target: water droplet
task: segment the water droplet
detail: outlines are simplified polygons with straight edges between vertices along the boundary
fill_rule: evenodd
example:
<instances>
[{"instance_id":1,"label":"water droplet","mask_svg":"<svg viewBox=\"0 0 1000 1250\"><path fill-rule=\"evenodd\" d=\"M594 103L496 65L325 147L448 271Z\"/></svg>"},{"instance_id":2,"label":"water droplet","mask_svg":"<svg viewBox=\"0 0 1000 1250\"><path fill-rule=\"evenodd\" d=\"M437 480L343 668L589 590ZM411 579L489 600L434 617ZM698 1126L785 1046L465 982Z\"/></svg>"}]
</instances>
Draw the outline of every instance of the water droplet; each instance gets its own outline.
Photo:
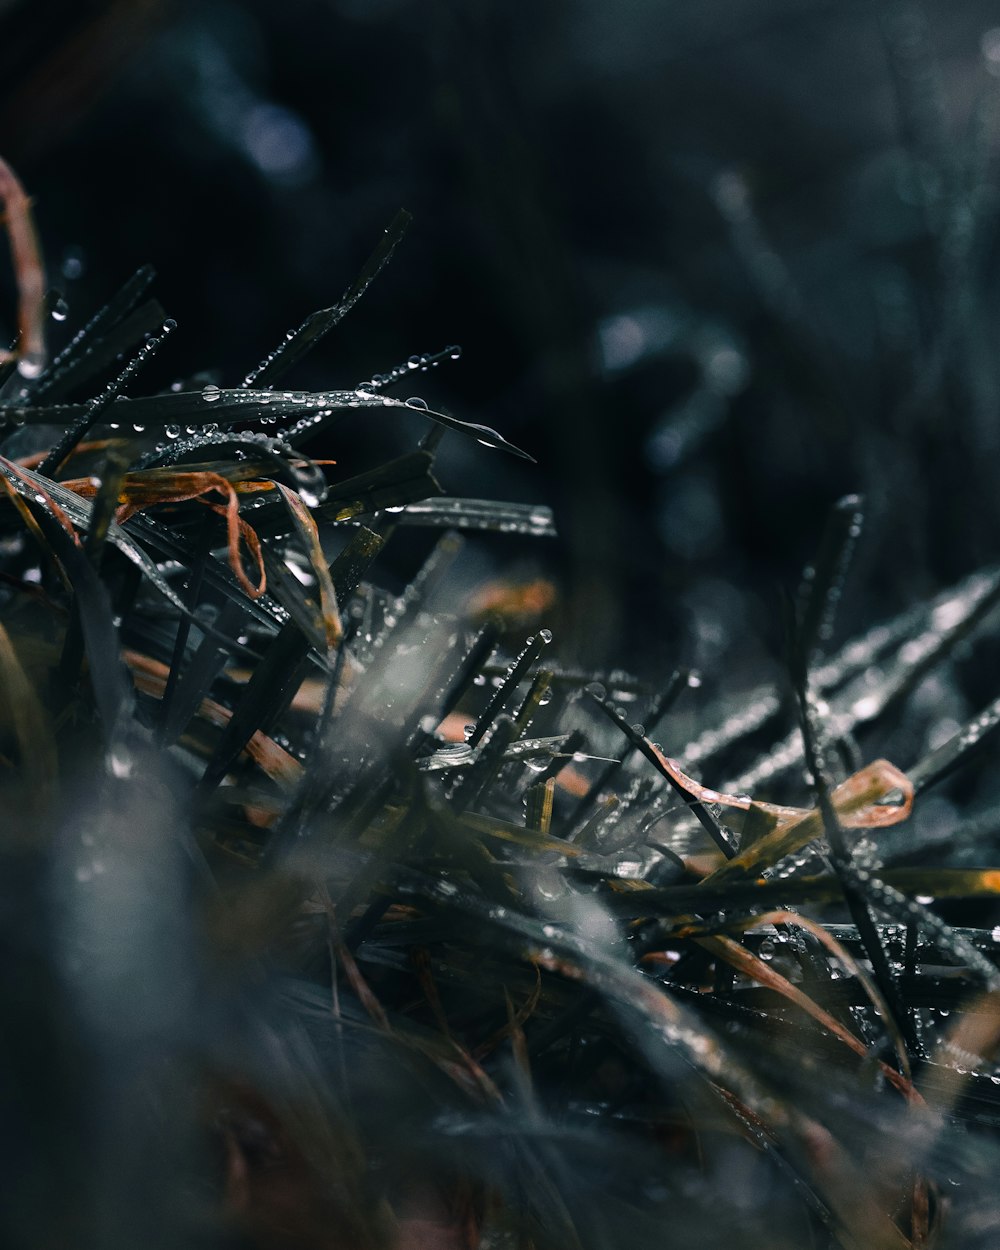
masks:
<instances>
[{"instance_id":1,"label":"water droplet","mask_svg":"<svg viewBox=\"0 0 1000 1250\"><path fill-rule=\"evenodd\" d=\"M37 378L43 371L45 363L44 352L27 352L18 359L17 370L21 376L30 379Z\"/></svg>"},{"instance_id":2,"label":"water droplet","mask_svg":"<svg viewBox=\"0 0 1000 1250\"><path fill-rule=\"evenodd\" d=\"M419 397L410 397L406 402L409 407L419 409L424 411L428 410L428 406L425 400Z\"/></svg>"},{"instance_id":3,"label":"water droplet","mask_svg":"<svg viewBox=\"0 0 1000 1250\"><path fill-rule=\"evenodd\" d=\"M121 749L113 749L109 754L107 760L109 770L113 776L119 779L127 779L131 777L133 770L133 760L130 754Z\"/></svg>"},{"instance_id":4,"label":"water droplet","mask_svg":"<svg viewBox=\"0 0 1000 1250\"><path fill-rule=\"evenodd\" d=\"M143 433L145 430L145 425L138 423L133 423L132 428L135 433Z\"/></svg>"},{"instance_id":5,"label":"water droplet","mask_svg":"<svg viewBox=\"0 0 1000 1250\"><path fill-rule=\"evenodd\" d=\"M51 310L51 316L55 321L62 322L67 319L69 312L69 307L65 299L60 296L56 301Z\"/></svg>"},{"instance_id":6,"label":"water droplet","mask_svg":"<svg viewBox=\"0 0 1000 1250\"><path fill-rule=\"evenodd\" d=\"M216 384L207 384L202 391L202 396L205 402L213 402L218 400L221 395L221 390Z\"/></svg>"},{"instance_id":7,"label":"water droplet","mask_svg":"<svg viewBox=\"0 0 1000 1250\"><path fill-rule=\"evenodd\" d=\"M181 432L179 426L174 424L166 425L165 432L168 439L175 439L179 438Z\"/></svg>"},{"instance_id":8,"label":"water droplet","mask_svg":"<svg viewBox=\"0 0 1000 1250\"><path fill-rule=\"evenodd\" d=\"M925 906L932 904L934 901L934 896L922 894L914 895L915 902Z\"/></svg>"},{"instance_id":9,"label":"water droplet","mask_svg":"<svg viewBox=\"0 0 1000 1250\"><path fill-rule=\"evenodd\" d=\"M462 354L462 347L459 345L450 345L446 350L451 360L456 360L460 358Z\"/></svg>"},{"instance_id":10,"label":"water droplet","mask_svg":"<svg viewBox=\"0 0 1000 1250\"><path fill-rule=\"evenodd\" d=\"M762 961L769 962L773 957L775 953L775 944L771 939L765 938L760 944L758 951L759 957Z\"/></svg>"},{"instance_id":11,"label":"water droplet","mask_svg":"<svg viewBox=\"0 0 1000 1250\"><path fill-rule=\"evenodd\" d=\"M547 644L551 642L553 636L551 631L547 628L541 628L539 632L538 636L543 642Z\"/></svg>"}]
</instances>

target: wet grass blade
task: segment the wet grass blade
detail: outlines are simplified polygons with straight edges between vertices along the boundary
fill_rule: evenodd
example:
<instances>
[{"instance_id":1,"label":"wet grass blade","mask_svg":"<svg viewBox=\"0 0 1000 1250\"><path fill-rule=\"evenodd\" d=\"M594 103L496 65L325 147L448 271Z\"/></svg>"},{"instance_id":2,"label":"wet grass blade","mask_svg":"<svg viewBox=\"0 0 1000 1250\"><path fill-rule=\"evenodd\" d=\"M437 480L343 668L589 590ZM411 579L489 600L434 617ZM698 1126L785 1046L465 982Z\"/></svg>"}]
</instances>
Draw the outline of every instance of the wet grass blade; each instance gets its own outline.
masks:
<instances>
[{"instance_id":1,"label":"wet grass blade","mask_svg":"<svg viewBox=\"0 0 1000 1250\"><path fill-rule=\"evenodd\" d=\"M38 470L41 476L54 478L78 444L109 409L140 370L154 355L175 326L173 321L168 320L163 322L158 335L150 337L119 374L98 396L87 405L83 414L67 428L55 446L42 462Z\"/></svg>"},{"instance_id":2,"label":"wet grass blade","mask_svg":"<svg viewBox=\"0 0 1000 1250\"><path fill-rule=\"evenodd\" d=\"M826 650L833 637L834 622L844 584L863 521L863 502L858 495L848 495L839 500L831 511L816 559L806 570L799 593L799 617L796 644L804 664L811 669Z\"/></svg>"},{"instance_id":3,"label":"wet grass blade","mask_svg":"<svg viewBox=\"0 0 1000 1250\"><path fill-rule=\"evenodd\" d=\"M412 218L410 213L401 208L386 229L383 236L355 279L336 305L313 313L253 370L247 376L242 384L246 388L258 388L269 387L304 356L347 315L387 264L404 236Z\"/></svg>"},{"instance_id":4,"label":"wet grass blade","mask_svg":"<svg viewBox=\"0 0 1000 1250\"><path fill-rule=\"evenodd\" d=\"M153 300L147 303L138 317L133 316L136 306L148 290L156 275L152 265L141 266L115 296L92 317L50 364L46 370L26 391L35 401L56 402L73 387L86 380L112 360L119 351L127 350L147 332L163 322L164 312ZM112 356L107 355L108 338L123 322L130 325L128 340L122 346L120 335L115 341Z\"/></svg>"},{"instance_id":5,"label":"wet grass blade","mask_svg":"<svg viewBox=\"0 0 1000 1250\"><path fill-rule=\"evenodd\" d=\"M527 640L522 650L510 665L476 722L468 741L473 750L480 745L502 709L512 700L520 683L525 677L543 650L551 641L551 632L543 629Z\"/></svg>"}]
</instances>

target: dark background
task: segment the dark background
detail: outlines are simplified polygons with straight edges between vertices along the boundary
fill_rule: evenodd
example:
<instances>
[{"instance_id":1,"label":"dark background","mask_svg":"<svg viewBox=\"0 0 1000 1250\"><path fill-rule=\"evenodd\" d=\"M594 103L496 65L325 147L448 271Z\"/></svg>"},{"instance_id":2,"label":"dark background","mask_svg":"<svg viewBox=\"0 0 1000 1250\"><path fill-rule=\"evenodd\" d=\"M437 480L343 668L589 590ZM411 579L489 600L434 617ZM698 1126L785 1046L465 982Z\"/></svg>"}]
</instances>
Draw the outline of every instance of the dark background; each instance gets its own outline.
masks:
<instances>
[{"instance_id":1,"label":"dark background","mask_svg":"<svg viewBox=\"0 0 1000 1250\"><path fill-rule=\"evenodd\" d=\"M415 221L391 266L337 331L286 382L308 389L352 385L417 353L460 342L465 355L420 385L427 400L498 428L538 458L534 467L447 437L440 473L447 492L552 503L562 534L558 544L473 543L473 567L555 576L563 593L555 621L570 652L657 673L683 659L747 680L782 653L781 599L816 546L828 508L844 491L864 491L869 517L841 632L870 623L996 556L999 532L997 105L1000 82L1000 11L972 0L923 5L819 0L618 0L502 4L492 0L122 0L118 3L0 2L0 137L33 198L53 284L62 285L71 309L66 334L147 259L159 269L158 295L181 328L142 385L148 389L206 369L230 386L311 309L334 303L400 205ZM412 444L420 427L398 418L368 424L357 418L318 448L351 473ZM13 306L0 307L10 337Z\"/></svg>"}]
</instances>

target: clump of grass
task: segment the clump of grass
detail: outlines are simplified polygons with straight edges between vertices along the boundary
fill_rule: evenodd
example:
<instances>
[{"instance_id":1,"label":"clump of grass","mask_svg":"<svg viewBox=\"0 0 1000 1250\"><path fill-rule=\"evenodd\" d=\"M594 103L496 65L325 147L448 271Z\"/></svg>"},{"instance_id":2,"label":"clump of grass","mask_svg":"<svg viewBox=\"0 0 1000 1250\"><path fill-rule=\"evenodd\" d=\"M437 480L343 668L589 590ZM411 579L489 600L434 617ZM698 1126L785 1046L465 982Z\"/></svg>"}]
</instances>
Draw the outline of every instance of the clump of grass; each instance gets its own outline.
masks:
<instances>
[{"instance_id":1,"label":"clump of grass","mask_svg":"<svg viewBox=\"0 0 1000 1250\"><path fill-rule=\"evenodd\" d=\"M171 331L143 269L50 360L23 330L1 389L2 717L5 1132L10 1140L6 1245L607 1248L623 1246L914 1247L995 1245L1000 1018L996 929L949 924L948 899L996 899L1000 880L988 818L957 831L947 849L913 825L926 790L974 762L1000 722L1000 702L919 760L872 759L867 745L904 714L914 685L973 636L1000 600L1000 573L988 569L835 651L835 611L864 507L853 497L838 505L790 619L789 691L800 725L788 730L788 701L768 690L703 706L690 673L665 673L660 685L566 668L542 619L547 596L494 586L480 599L495 612L474 626L456 607L451 575L467 529L550 535L548 510L445 494L434 473L442 433L523 456L497 432L389 394L453 348L371 382L314 395L273 386L356 303L390 258L407 222L401 214L339 303L310 317L239 385L134 395L143 366ZM388 419L400 408L426 416L429 432L412 452L347 479L309 455L310 440L335 420ZM379 588L379 555L402 527L442 530L421 571L400 596ZM677 740L682 705L698 736Z\"/></svg>"}]
</instances>

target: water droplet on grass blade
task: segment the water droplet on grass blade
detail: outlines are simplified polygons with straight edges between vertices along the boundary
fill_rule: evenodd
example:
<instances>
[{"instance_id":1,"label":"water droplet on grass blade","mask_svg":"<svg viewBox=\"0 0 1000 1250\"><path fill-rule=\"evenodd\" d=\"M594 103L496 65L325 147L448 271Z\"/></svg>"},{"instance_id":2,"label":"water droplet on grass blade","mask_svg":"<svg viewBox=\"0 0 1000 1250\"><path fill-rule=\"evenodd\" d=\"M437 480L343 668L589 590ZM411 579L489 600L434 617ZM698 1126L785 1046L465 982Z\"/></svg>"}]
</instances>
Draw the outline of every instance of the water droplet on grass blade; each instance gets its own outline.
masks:
<instances>
[{"instance_id":1,"label":"water droplet on grass blade","mask_svg":"<svg viewBox=\"0 0 1000 1250\"><path fill-rule=\"evenodd\" d=\"M36 378L43 372L45 361L44 352L27 352L18 359L17 366L18 373L23 377L31 379Z\"/></svg>"}]
</instances>

